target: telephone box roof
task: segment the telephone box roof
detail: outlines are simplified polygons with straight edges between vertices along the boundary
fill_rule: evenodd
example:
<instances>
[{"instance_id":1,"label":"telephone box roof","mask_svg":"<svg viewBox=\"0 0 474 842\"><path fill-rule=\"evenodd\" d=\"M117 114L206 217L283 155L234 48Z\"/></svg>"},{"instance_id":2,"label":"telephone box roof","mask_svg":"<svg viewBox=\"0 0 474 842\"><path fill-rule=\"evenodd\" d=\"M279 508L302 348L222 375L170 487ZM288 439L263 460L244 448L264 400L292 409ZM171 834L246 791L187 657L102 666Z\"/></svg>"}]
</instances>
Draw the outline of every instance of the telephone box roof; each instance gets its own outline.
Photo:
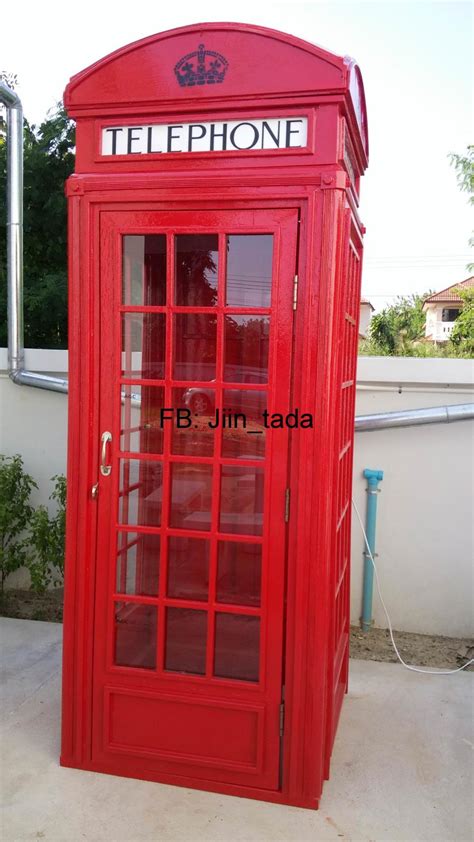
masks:
<instances>
[{"instance_id":1,"label":"telephone box roof","mask_svg":"<svg viewBox=\"0 0 474 842\"><path fill-rule=\"evenodd\" d=\"M264 103L283 104L293 102L312 104L316 98L325 100L339 98L344 101L352 135L357 135L366 165L368 153L368 133L364 90L360 70L353 59L338 56L299 38L268 28L238 23L202 23L158 33L118 49L72 77L65 91L64 100L68 113L75 118L94 116L140 115L154 111L166 112L202 109L222 110L243 105L257 108ZM199 50L201 57L201 67L206 75L204 82L193 77Z\"/></svg>"}]
</instances>

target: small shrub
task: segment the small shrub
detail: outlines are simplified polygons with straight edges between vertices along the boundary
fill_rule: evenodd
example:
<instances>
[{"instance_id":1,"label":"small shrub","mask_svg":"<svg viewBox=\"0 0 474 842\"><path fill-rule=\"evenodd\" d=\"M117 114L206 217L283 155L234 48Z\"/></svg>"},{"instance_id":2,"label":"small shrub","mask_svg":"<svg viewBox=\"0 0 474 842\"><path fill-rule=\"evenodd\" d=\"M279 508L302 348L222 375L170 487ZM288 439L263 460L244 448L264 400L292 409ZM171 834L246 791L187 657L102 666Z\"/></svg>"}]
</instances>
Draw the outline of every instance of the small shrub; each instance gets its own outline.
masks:
<instances>
[{"instance_id":1,"label":"small shrub","mask_svg":"<svg viewBox=\"0 0 474 842\"><path fill-rule=\"evenodd\" d=\"M22 457L17 454L10 458L0 454L0 590L3 595L5 581L11 573L23 566L29 566L31 559L28 537L25 533L33 513L33 508L30 504L30 496L32 489L38 487L32 477L24 471Z\"/></svg>"},{"instance_id":2,"label":"small shrub","mask_svg":"<svg viewBox=\"0 0 474 842\"><path fill-rule=\"evenodd\" d=\"M30 530L31 536L31 542L35 552L34 556L29 559L28 568L30 573L32 589L39 593L43 593L50 584L58 585L62 583L64 568L65 522L66 488L66 478L62 475L57 475L51 478L55 484L50 499L55 501L57 505L57 511L52 517L45 505L40 505L32 514Z\"/></svg>"}]
</instances>

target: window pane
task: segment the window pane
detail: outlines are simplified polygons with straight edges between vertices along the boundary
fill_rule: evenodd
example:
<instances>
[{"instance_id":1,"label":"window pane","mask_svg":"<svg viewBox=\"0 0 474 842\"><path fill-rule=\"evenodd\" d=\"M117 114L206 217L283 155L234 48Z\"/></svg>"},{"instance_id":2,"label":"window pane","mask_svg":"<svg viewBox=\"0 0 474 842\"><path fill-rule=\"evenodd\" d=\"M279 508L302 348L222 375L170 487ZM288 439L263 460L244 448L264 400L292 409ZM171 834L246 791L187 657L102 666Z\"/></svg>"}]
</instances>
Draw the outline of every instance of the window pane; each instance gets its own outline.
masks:
<instances>
[{"instance_id":1,"label":"window pane","mask_svg":"<svg viewBox=\"0 0 474 842\"><path fill-rule=\"evenodd\" d=\"M268 363L270 319L266 316L255 316L234 315L225 317L225 344L224 379L229 382L267 383L268 379Z\"/></svg>"},{"instance_id":2,"label":"window pane","mask_svg":"<svg viewBox=\"0 0 474 842\"><path fill-rule=\"evenodd\" d=\"M165 669L178 672L191 673L201 675L205 674L207 629L207 612L193 609L168 608L166 614L166 644Z\"/></svg>"},{"instance_id":3,"label":"window pane","mask_svg":"<svg viewBox=\"0 0 474 842\"><path fill-rule=\"evenodd\" d=\"M165 374L165 315L154 313L125 313L122 318L122 361L121 366L122 376L128 378L163 379Z\"/></svg>"},{"instance_id":4,"label":"window pane","mask_svg":"<svg viewBox=\"0 0 474 842\"><path fill-rule=\"evenodd\" d=\"M115 605L115 656L114 661L116 665L138 667L153 669L156 665L156 647L157 607L148 605L142 605L118 601Z\"/></svg>"},{"instance_id":5,"label":"window pane","mask_svg":"<svg viewBox=\"0 0 474 842\"><path fill-rule=\"evenodd\" d=\"M163 306L166 302L166 235L128 235L123 237L123 269L122 300L124 304L136 306Z\"/></svg>"},{"instance_id":6,"label":"window pane","mask_svg":"<svg viewBox=\"0 0 474 842\"><path fill-rule=\"evenodd\" d=\"M263 523L264 473L262 468L222 466L221 485L220 531L226 533L235 533L253 535L261 535Z\"/></svg>"},{"instance_id":7,"label":"window pane","mask_svg":"<svg viewBox=\"0 0 474 842\"><path fill-rule=\"evenodd\" d=\"M232 604L259 606L261 589L261 545L249 543L227 541L218 543L217 601Z\"/></svg>"},{"instance_id":8,"label":"window pane","mask_svg":"<svg viewBox=\"0 0 474 842\"><path fill-rule=\"evenodd\" d=\"M232 426L223 428L222 455L231 458L264 458L266 431L263 414L267 407L267 396L265 391L234 389L225 389L223 395L223 406L226 412L230 412L233 421Z\"/></svg>"},{"instance_id":9,"label":"window pane","mask_svg":"<svg viewBox=\"0 0 474 842\"><path fill-rule=\"evenodd\" d=\"M269 307L271 300L272 272L273 242L273 235L257 234L259 235L228 235L227 240L227 258L226 303L229 305L249 307Z\"/></svg>"},{"instance_id":10,"label":"window pane","mask_svg":"<svg viewBox=\"0 0 474 842\"><path fill-rule=\"evenodd\" d=\"M120 447L122 451L131 452L154 453L159 454L163 453L163 434L161 412L164 402L164 389L160 387L132 385L122 387L121 394L122 409L121 414L121 440Z\"/></svg>"},{"instance_id":11,"label":"window pane","mask_svg":"<svg viewBox=\"0 0 474 842\"><path fill-rule=\"evenodd\" d=\"M221 613L216 613L214 674L217 676L257 682L259 678L259 651L260 621L259 617Z\"/></svg>"},{"instance_id":12,"label":"window pane","mask_svg":"<svg viewBox=\"0 0 474 842\"><path fill-rule=\"evenodd\" d=\"M162 463L140 460L131 460L123 459L121 463L120 490L119 495L119 522L123 524L157 526L161 524L161 511L163 490L162 486L163 470Z\"/></svg>"},{"instance_id":13,"label":"window pane","mask_svg":"<svg viewBox=\"0 0 474 842\"><path fill-rule=\"evenodd\" d=\"M182 537L170 537L168 543L168 575L167 592L169 597L193 600L207 600L209 580L209 542L205 540Z\"/></svg>"},{"instance_id":14,"label":"window pane","mask_svg":"<svg viewBox=\"0 0 474 842\"><path fill-rule=\"evenodd\" d=\"M209 381L215 378L216 366L216 316L200 313L176 314L174 325L174 354L173 377L177 380L186 380Z\"/></svg>"},{"instance_id":15,"label":"window pane","mask_svg":"<svg viewBox=\"0 0 474 842\"><path fill-rule=\"evenodd\" d=\"M151 535L147 534L118 532L117 574L116 591L120 593L155 596L158 594L160 557L160 550L161 536L155 534Z\"/></svg>"},{"instance_id":16,"label":"window pane","mask_svg":"<svg viewBox=\"0 0 474 842\"><path fill-rule=\"evenodd\" d=\"M190 387L186 389L181 388L173 389L173 407L177 410L181 410L181 414L175 414L172 435L171 452L175 454L206 456L212 456L214 452L214 430L207 425L215 418L214 412L215 396L214 389L205 387Z\"/></svg>"},{"instance_id":17,"label":"window pane","mask_svg":"<svg viewBox=\"0 0 474 842\"><path fill-rule=\"evenodd\" d=\"M209 531L211 522L212 465L176 463L171 468L172 483L171 488L171 504L170 523L172 527Z\"/></svg>"},{"instance_id":18,"label":"window pane","mask_svg":"<svg viewBox=\"0 0 474 842\"><path fill-rule=\"evenodd\" d=\"M218 256L218 236L214 234L200 234L198 235L176 235L175 240L175 269L176 273L175 304L182 306L212 306L217 302Z\"/></svg>"}]
</instances>

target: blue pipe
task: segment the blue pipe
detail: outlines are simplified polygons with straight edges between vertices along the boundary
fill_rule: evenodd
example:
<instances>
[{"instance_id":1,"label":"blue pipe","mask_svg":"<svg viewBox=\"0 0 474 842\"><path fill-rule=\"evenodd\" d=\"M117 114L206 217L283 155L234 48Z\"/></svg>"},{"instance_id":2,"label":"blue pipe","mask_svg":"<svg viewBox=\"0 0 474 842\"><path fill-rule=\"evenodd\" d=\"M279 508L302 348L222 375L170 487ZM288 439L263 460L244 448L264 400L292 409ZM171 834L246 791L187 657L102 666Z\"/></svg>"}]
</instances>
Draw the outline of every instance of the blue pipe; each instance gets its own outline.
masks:
<instances>
[{"instance_id":1,"label":"blue pipe","mask_svg":"<svg viewBox=\"0 0 474 842\"><path fill-rule=\"evenodd\" d=\"M367 540L373 557L375 558L375 546L377 503L377 496L379 492L378 483L383 480L383 470L364 469L363 475L367 480L367 496L366 529ZM363 632L368 632L372 624L372 610L373 588L374 571L372 561L365 545L364 548L363 595L361 626Z\"/></svg>"}]
</instances>

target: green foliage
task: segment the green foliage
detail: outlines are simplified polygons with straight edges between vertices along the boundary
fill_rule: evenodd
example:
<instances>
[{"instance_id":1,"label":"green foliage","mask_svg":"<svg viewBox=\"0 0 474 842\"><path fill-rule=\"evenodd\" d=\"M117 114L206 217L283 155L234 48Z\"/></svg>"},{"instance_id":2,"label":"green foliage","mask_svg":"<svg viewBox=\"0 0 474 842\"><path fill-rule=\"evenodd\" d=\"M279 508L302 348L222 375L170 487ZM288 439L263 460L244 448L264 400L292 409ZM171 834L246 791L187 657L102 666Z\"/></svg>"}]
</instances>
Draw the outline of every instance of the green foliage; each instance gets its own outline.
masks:
<instances>
[{"instance_id":1,"label":"green foliage","mask_svg":"<svg viewBox=\"0 0 474 842\"><path fill-rule=\"evenodd\" d=\"M455 168L458 184L461 191L467 192L469 196L468 201L470 205L474 205L474 145L467 145L466 155L462 156L455 153L449 154L450 162ZM469 246L474 248L474 233L469 239ZM467 271L474 271L474 262L467 265Z\"/></svg>"},{"instance_id":2,"label":"green foliage","mask_svg":"<svg viewBox=\"0 0 474 842\"><path fill-rule=\"evenodd\" d=\"M463 156L453 153L450 154L450 160L455 169L459 186L461 190L466 192L470 195L468 200L471 205L474 205L474 145L468 145L467 150L467 154Z\"/></svg>"},{"instance_id":3,"label":"green foliage","mask_svg":"<svg viewBox=\"0 0 474 842\"><path fill-rule=\"evenodd\" d=\"M64 184L74 167L75 126L68 118L62 106L58 104L39 127L24 122L24 306L25 346L33 347L67 348L67 220ZM0 237L0 309L6 313L6 238ZM0 196L6 196L6 143L0 146ZM6 230L6 209L3 200L0 204L0 230ZM7 345L7 324L3 321L0 325L0 345Z\"/></svg>"},{"instance_id":4,"label":"green foliage","mask_svg":"<svg viewBox=\"0 0 474 842\"><path fill-rule=\"evenodd\" d=\"M450 339L452 344L457 348L462 348L466 352L466 356L474 356L474 287L466 289L460 288L456 290L463 302L463 307L455 322Z\"/></svg>"},{"instance_id":5,"label":"green foliage","mask_svg":"<svg viewBox=\"0 0 474 842\"><path fill-rule=\"evenodd\" d=\"M66 489L66 478L62 475L51 477L55 484L50 499L56 501L57 509L54 515L50 515L46 506L41 505L34 511L31 521L31 541L36 554L30 559L28 566L31 578L31 588L40 593L44 592L52 582L55 586L61 583L64 569L65 521Z\"/></svg>"},{"instance_id":6,"label":"green foliage","mask_svg":"<svg viewBox=\"0 0 474 842\"><path fill-rule=\"evenodd\" d=\"M23 566L28 566L32 558L29 548L29 541L25 533L33 513L33 508L30 504L30 496L32 489L38 487L32 477L24 471L22 458L19 454L9 457L0 454L0 587L3 594L5 580L13 572Z\"/></svg>"},{"instance_id":7,"label":"green foliage","mask_svg":"<svg viewBox=\"0 0 474 842\"><path fill-rule=\"evenodd\" d=\"M425 322L425 314L422 309L424 301L431 293L420 296L416 295L398 298L395 303L372 317L370 324L368 337L359 343L359 356L389 356L470 358L474 352L474 290L457 290L465 303L453 330L451 341L442 343L427 342L424 338Z\"/></svg>"},{"instance_id":8,"label":"green foliage","mask_svg":"<svg viewBox=\"0 0 474 842\"><path fill-rule=\"evenodd\" d=\"M360 356L400 356L422 358L471 358L472 354L469 349L469 347L465 342L457 345L451 342L438 343L421 341L404 341L397 352L394 354L389 354L384 347L383 347L369 338L360 341L358 352Z\"/></svg>"},{"instance_id":9,"label":"green foliage","mask_svg":"<svg viewBox=\"0 0 474 842\"><path fill-rule=\"evenodd\" d=\"M430 293L422 296L416 295L398 297L395 303L372 317L369 332L369 341L373 349L372 353L380 355L399 355L404 356L415 341L423 339L425 324L425 314L422 309L424 300Z\"/></svg>"}]
</instances>

